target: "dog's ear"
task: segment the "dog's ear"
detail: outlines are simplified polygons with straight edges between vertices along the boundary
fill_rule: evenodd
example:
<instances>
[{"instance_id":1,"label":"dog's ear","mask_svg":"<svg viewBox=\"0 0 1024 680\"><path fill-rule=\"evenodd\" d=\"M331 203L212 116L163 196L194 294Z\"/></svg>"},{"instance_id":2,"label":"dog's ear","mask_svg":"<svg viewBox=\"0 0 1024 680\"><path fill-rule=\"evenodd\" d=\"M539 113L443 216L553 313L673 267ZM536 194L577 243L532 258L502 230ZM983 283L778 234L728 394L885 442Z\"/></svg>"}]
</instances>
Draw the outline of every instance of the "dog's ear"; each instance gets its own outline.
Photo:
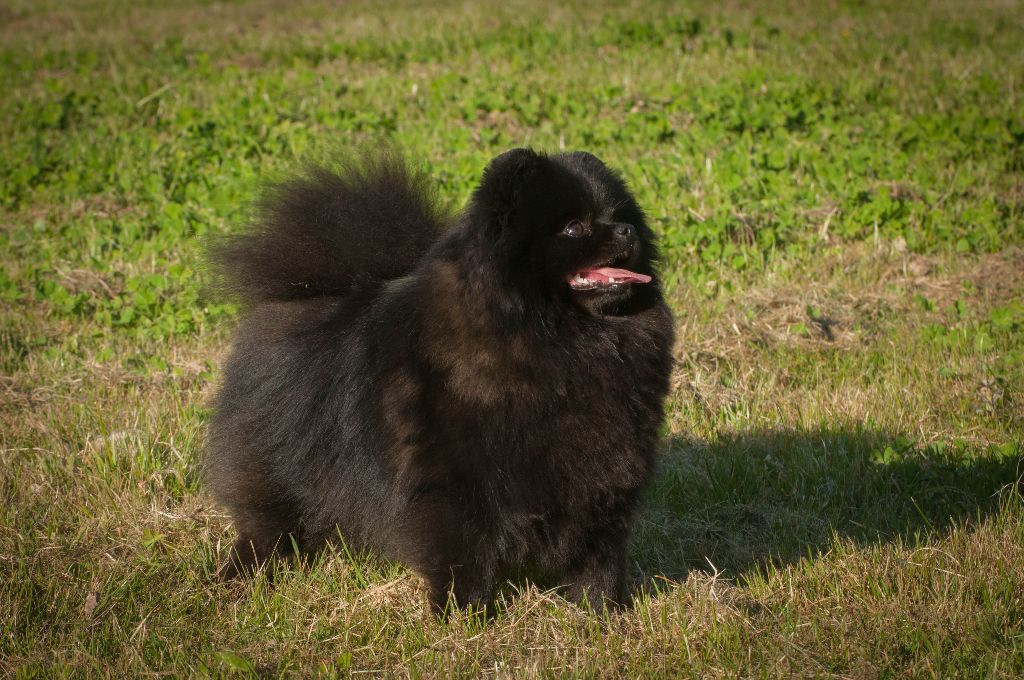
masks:
<instances>
[{"instance_id":1,"label":"dog's ear","mask_svg":"<svg viewBox=\"0 0 1024 680\"><path fill-rule=\"evenodd\" d=\"M481 182L474 195L474 207L486 214L486 221L502 228L506 225L514 212L524 191L537 177L547 161L545 157L527 148L516 148L503 153L492 160L485 170Z\"/></svg>"}]
</instances>

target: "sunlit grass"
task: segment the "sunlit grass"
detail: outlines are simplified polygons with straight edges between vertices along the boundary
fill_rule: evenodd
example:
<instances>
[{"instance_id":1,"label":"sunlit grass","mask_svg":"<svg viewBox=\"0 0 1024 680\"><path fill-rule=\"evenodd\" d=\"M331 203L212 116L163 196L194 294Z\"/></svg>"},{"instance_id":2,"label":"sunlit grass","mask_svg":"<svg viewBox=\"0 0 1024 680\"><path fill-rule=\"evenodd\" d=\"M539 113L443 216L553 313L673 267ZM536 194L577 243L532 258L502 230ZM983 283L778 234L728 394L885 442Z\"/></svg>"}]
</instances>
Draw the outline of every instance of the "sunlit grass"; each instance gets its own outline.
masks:
<instances>
[{"instance_id":1,"label":"sunlit grass","mask_svg":"<svg viewBox=\"0 0 1024 680\"><path fill-rule=\"evenodd\" d=\"M1014 3L605 4L557 8L531 1L496 4L126 3L5 3L0 15L0 389L0 673L39 677L167 674L493 676L657 676L902 675L1019 677L1024 671L1024 513L1019 492L1024 426L1023 110L1024 24ZM379 138L392 139L431 168L444 201L461 206L489 157L513 145L588 149L623 171L662 237L665 277L679 335L661 465L637 522L631 555L636 606L611 616L586 611L524 583L504 587L499 615L489 622L459 611L442 623L430 615L417 577L373 555L327 554L268 583L216 584L212 572L232 533L227 517L205 497L196 473L211 393L233 321L233 309L209 298L200 256L203 239L243 221L260 184L306 158Z\"/></svg>"}]
</instances>

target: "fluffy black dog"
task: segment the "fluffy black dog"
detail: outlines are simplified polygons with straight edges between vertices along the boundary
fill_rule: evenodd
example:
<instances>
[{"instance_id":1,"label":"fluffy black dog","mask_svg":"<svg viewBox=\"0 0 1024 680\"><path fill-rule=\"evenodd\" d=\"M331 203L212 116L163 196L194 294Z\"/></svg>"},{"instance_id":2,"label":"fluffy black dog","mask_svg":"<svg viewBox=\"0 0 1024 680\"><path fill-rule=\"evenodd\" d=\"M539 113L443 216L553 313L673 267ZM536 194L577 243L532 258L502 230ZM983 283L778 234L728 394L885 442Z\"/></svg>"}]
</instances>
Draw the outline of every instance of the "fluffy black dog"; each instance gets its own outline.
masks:
<instances>
[{"instance_id":1,"label":"fluffy black dog","mask_svg":"<svg viewBox=\"0 0 1024 680\"><path fill-rule=\"evenodd\" d=\"M571 153L548 156L517 148L492 160L464 213L450 220L435 209L428 180L386 152L333 171L315 169L270 191L252 228L214 248L214 258L229 287L247 305L215 404L206 460L207 483L233 518L239 537L223 570L224 576L250 571L275 556L315 551L339 534L352 549L371 548L406 564L426 580L432 605L490 605L497 581L519 574L545 575L577 600L624 602L627 540L638 495L652 470L669 378L673 323L656 281L654 236L622 179L591 154Z\"/></svg>"}]
</instances>

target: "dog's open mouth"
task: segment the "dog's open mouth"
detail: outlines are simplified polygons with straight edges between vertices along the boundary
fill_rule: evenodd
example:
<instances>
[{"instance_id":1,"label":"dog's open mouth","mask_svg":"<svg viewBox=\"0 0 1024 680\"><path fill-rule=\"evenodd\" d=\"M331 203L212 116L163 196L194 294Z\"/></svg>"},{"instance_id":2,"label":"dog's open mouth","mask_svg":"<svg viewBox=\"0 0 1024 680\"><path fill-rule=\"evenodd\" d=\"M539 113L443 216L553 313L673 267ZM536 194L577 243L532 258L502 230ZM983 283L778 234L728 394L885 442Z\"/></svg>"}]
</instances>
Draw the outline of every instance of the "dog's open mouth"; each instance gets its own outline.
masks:
<instances>
[{"instance_id":1,"label":"dog's open mouth","mask_svg":"<svg viewBox=\"0 0 1024 680\"><path fill-rule=\"evenodd\" d=\"M583 269L572 274L567 280L572 289L581 291L601 289L610 289L633 283L647 283L651 281L650 276L633 272L629 270L609 267L599 267L590 269Z\"/></svg>"}]
</instances>

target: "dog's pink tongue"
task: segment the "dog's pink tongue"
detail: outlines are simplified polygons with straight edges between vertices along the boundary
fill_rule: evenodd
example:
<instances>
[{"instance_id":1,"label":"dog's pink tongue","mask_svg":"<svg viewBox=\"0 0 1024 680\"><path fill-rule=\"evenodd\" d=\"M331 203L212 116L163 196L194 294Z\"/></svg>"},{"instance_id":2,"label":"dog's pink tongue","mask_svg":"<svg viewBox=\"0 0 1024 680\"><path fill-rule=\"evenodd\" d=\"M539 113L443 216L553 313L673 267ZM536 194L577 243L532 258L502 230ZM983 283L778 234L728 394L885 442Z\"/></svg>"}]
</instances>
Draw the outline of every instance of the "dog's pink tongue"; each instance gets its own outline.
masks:
<instances>
[{"instance_id":1,"label":"dog's pink tongue","mask_svg":"<svg viewBox=\"0 0 1024 680\"><path fill-rule=\"evenodd\" d=\"M608 267L599 268L583 270L577 273L581 276L589 280L605 283L612 279L617 283L647 283L651 281L651 276L636 273L628 270Z\"/></svg>"}]
</instances>

